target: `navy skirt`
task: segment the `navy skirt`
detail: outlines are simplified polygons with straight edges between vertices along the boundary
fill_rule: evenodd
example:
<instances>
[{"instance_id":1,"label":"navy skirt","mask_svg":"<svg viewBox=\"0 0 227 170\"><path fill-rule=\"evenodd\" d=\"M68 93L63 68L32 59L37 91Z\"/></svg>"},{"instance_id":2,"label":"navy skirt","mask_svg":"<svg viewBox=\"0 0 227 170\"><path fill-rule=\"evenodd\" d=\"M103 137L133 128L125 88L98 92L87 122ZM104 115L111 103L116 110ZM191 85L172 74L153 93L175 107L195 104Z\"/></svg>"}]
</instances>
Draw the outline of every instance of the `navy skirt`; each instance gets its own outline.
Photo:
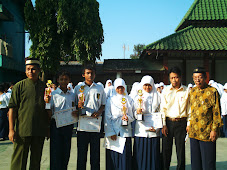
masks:
<instances>
[{"instance_id":1,"label":"navy skirt","mask_svg":"<svg viewBox=\"0 0 227 170\"><path fill-rule=\"evenodd\" d=\"M122 154L119 153L108 149L106 149L106 169L109 170L131 170L132 168L132 144L131 137L127 137L126 140L124 150Z\"/></svg>"},{"instance_id":2,"label":"navy skirt","mask_svg":"<svg viewBox=\"0 0 227 170\"><path fill-rule=\"evenodd\" d=\"M0 109L0 138L6 139L8 136L8 130L9 132L8 128L9 130L8 125L8 117L7 119L8 108L4 108L6 109Z\"/></svg>"},{"instance_id":3,"label":"navy skirt","mask_svg":"<svg viewBox=\"0 0 227 170\"><path fill-rule=\"evenodd\" d=\"M160 166L160 137L144 138L146 137L134 137L133 157L133 169L138 170L157 170L161 169Z\"/></svg>"}]
</instances>

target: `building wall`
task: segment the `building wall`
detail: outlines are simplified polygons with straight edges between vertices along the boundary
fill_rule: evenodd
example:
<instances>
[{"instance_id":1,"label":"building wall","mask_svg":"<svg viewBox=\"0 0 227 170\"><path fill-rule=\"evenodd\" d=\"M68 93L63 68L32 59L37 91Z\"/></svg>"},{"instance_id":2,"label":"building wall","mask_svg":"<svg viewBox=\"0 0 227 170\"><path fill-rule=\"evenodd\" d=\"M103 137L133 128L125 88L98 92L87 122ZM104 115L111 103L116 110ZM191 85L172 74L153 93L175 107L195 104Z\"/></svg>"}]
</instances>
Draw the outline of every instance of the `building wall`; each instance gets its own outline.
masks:
<instances>
[{"instance_id":1,"label":"building wall","mask_svg":"<svg viewBox=\"0 0 227 170\"><path fill-rule=\"evenodd\" d=\"M224 85L227 81L227 73L226 75L227 69L227 60L216 60L215 67L215 81L220 83Z\"/></svg>"},{"instance_id":2,"label":"building wall","mask_svg":"<svg viewBox=\"0 0 227 170\"><path fill-rule=\"evenodd\" d=\"M21 69L19 70L24 70L25 56L25 43L24 24L24 20L21 13L20 13L18 8L16 4L11 0L6 0L2 1L3 6L14 16L14 21L1 21L0 19L0 38L1 36L3 40L12 45L13 52L12 59L21 66ZM9 81L13 81L14 78L10 75L9 71L5 70L6 75L2 78L0 76L0 82L11 80ZM22 73L21 71L20 76ZM12 79L12 80L10 79L11 77ZM5 38L6 36L6 40Z\"/></svg>"}]
</instances>

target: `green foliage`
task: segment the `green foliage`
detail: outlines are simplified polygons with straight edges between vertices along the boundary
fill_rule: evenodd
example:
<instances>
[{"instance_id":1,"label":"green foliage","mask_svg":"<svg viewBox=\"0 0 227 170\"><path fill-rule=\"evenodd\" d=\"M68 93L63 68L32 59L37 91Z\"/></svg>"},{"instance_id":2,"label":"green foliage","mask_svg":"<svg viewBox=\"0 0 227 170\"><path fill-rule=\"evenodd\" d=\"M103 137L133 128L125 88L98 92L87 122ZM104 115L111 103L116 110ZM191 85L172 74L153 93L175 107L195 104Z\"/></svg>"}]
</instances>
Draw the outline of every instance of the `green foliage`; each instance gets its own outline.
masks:
<instances>
[{"instance_id":1,"label":"green foliage","mask_svg":"<svg viewBox=\"0 0 227 170\"><path fill-rule=\"evenodd\" d=\"M32 42L33 43L30 50L32 56L40 59L44 71L54 72L58 69L60 64L60 60L66 61L75 60L82 62L83 64L90 63L95 63L96 59L100 59L101 51L101 45L104 41L102 24L99 15L99 3L95 0L36 0L36 5L34 8L30 0L27 0L25 8L25 13L26 29L29 31Z\"/></svg>"},{"instance_id":2,"label":"green foliage","mask_svg":"<svg viewBox=\"0 0 227 170\"><path fill-rule=\"evenodd\" d=\"M143 51L145 46L145 44L137 44L139 45L134 45L134 49L133 50L134 54L131 54L130 57L132 59L139 59L139 58Z\"/></svg>"}]
</instances>

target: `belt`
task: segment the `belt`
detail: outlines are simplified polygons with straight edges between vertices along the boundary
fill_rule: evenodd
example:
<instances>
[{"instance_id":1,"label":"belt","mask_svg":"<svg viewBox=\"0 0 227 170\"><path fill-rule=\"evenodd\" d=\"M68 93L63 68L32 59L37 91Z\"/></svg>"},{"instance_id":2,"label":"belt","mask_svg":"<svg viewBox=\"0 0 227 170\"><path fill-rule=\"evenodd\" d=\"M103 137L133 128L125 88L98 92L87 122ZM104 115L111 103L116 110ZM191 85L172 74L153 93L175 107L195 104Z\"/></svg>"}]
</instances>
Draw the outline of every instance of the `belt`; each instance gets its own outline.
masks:
<instances>
[{"instance_id":1,"label":"belt","mask_svg":"<svg viewBox=\"0 0 227 170\"><path fill-rule=\"evenodd\" d=\"M186 118L188 117L178 118L171 118L167 117L167 119L171 121L176 122L184 120L188 119Z\"/></svg>"}]
</instances>

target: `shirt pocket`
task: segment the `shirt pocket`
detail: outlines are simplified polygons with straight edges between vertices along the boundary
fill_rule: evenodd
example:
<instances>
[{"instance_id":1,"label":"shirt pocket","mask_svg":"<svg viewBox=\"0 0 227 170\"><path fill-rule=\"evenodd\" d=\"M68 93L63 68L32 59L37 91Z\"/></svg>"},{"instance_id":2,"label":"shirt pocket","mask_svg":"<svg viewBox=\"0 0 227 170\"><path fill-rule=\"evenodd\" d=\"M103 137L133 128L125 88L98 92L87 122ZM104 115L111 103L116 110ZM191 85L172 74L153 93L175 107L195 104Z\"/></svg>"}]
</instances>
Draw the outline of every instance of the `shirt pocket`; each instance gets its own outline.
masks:
<instances>
[{"instance_id":1,"label":"shirt pocket","mask_svg":"<svg viewBox=\"0 0 227 170\"><path fill-rule=\"evenodd\" d=\"M101 93L97 92L95 94L95 99L98 101L102 100L101 99Z\"/></svg>"}]
</instances>

